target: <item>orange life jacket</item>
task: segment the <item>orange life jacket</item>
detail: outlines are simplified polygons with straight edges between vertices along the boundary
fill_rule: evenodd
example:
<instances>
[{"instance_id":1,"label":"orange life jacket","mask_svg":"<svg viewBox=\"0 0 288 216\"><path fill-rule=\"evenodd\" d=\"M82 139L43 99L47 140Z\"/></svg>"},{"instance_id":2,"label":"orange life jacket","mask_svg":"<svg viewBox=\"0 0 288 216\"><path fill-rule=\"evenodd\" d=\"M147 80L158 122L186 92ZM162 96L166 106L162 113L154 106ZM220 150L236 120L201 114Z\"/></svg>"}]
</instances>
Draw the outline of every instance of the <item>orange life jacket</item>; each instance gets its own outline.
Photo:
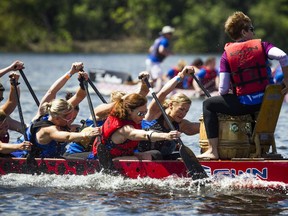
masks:
<instances>
[{"instance_id":1,"label":"orange life jacket","mask_svg":"<svg viewBox=\"0 0 288 216\"><path fill-rule=\"evenodd\" d=\"M266 59L260 38L243 42L228 43L225 45L225 49L230 67L231 71L231 81L237 96L245 95L254 93L264 91L266 87L269 83L267 71Z\"/></svg>"}]
</instances>

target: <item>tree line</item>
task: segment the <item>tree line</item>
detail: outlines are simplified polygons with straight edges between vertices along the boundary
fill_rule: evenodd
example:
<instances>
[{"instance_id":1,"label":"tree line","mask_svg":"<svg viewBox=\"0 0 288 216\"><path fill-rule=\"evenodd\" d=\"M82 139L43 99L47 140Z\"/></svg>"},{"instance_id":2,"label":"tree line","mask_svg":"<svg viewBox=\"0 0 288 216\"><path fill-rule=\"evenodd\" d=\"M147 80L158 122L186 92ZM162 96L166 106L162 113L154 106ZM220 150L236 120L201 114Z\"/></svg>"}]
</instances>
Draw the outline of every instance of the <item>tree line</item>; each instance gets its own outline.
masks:
<instances>
[{"instance_id":1,"label":"tree line","mask_svg":"<svg viewBox=\"0 0 288 216\"><path fill-rule=\"evenodd\" d=\"M252 19L257 37L270 42L285 50L288 43L288 0L279 0L275 1L263 0L179 0L172 1L168 0L63 0L52 1L45 0L1 0L0 5L0 50L12 52L23 51L54 52L77 52L77 44L84 43L93 46L92 41L105 41L116 42L116 48L127 44L134 45L134 52L146 52L148 47L157 36L164 25L170 25L176 28L172 43L174 51L178 53L214 53L222 52L224 44L230 40L224 32L224 23L228 16L235 11L243 11ZM98 48L106 43L97 43Z\"/></svg>"}]
</instances>

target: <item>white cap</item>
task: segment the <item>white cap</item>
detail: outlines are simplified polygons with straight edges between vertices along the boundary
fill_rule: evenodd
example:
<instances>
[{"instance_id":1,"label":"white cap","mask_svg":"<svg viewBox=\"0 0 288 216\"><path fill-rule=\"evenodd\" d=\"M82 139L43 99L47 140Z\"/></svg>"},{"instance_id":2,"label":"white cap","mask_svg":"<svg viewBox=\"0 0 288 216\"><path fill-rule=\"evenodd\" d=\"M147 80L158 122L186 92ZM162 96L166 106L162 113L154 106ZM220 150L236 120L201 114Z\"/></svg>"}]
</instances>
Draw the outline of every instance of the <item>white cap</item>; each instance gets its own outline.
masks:
<instances>
[{"instance_id":1,"label":"white cap","mask_svg":"<svg viewBox=\"0 0 288 216\"><path fill-rule=\"evenodd\" d=\"M164 26L162 29L162 31L158 33L162 35L163 34L173 33L175 30L173 27L169 26Z\"/></svg>"}]
</instances>

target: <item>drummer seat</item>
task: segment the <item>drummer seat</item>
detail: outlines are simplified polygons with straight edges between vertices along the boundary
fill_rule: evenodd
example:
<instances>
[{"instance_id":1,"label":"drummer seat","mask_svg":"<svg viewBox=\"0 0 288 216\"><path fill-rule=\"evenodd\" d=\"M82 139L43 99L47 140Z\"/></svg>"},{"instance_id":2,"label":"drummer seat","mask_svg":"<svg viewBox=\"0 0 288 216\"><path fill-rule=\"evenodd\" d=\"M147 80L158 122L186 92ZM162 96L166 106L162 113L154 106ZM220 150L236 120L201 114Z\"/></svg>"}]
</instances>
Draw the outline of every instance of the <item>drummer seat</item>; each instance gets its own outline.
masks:
<instances>
[{"instance_id":1,"label":"drummer seat","mask_svg":"<svg viewBox=\"0 0 288 216\"><path fill-rule=\"evenodd\" d=\"M280 157L282 156L277 154L274 134L280 112L283 102L284 96L281 92L282 86L280 85L273 84L267 86L265 92L262 104L259 112L256 118L256 121L252 136L252 143L250 153L250 157ZM272 153L268 154L271 146L272 148Z\"/></svg>"}]
</instances>

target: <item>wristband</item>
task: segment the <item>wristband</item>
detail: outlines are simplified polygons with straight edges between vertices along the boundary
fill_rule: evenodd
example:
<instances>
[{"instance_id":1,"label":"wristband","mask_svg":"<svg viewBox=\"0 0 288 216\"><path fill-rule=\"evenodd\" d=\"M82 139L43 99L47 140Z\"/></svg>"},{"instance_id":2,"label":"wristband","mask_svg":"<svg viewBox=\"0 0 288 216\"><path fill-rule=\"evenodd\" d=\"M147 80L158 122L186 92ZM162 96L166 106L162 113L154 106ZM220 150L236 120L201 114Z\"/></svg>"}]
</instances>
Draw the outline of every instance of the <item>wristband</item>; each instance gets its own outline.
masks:
<instances>
[{"instance_id":1,"label":"wristband","mask_svg":"<svg viewBox=\"0 0 288 216\"><path fill-rule=\"evenodd\" d=\"M68 72L65 77L68 81L72 76L73 75L69 72Z\"/></svg>"},{"instance_id":2,"label":"wristband","mask_svg":"<svg viewBox=\"0 0 288 216\"><path fill-rule=\"evenodd\" d=\"M182 79L178 74L177 77L176 81L179 83L183 80Z\"/></svg>"}]
</instances>

